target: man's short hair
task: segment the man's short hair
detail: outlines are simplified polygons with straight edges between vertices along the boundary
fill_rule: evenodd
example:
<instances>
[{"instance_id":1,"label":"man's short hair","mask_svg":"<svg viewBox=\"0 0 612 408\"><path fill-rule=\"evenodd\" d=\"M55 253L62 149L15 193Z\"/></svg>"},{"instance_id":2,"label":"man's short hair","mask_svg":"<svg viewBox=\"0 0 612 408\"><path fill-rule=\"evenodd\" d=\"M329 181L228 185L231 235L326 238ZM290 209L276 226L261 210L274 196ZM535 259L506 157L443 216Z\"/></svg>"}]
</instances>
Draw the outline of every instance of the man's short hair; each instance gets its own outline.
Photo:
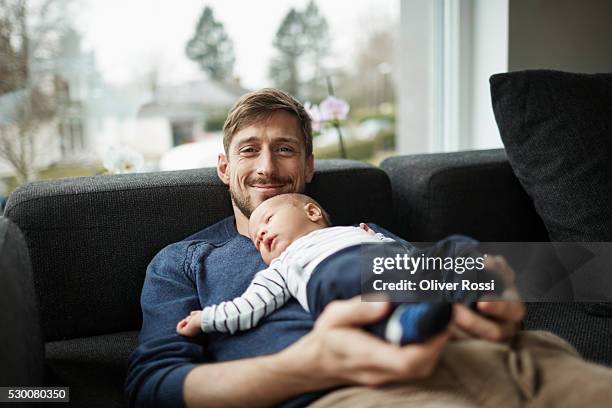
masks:
<instances>
[{"instance_id":1,"label":"man's short hair","mask_svg":"<svg viewBox=\"0 0 612 408\"><path fill-rule=\"evenodd\" d=\"M287 93L278 89L268 88L263 89L243 95L234 105L230 111L223 127L224 136L223 141L225 153L229 155L229 146L234 135L241 130L258 122L266 119L279 110L287 111L295 116L302 133L305 148L306 158L312 154L312 129L311 118L300 102Z\"/></svg>"}]
</instances>

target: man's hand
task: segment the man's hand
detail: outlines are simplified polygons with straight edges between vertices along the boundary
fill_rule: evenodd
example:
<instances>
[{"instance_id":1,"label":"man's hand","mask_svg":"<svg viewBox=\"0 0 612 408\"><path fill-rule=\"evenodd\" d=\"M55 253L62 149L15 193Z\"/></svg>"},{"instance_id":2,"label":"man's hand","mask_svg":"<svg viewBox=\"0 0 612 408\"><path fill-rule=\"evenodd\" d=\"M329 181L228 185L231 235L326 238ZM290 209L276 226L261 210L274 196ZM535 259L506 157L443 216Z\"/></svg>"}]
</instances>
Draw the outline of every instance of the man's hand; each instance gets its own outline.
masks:
<instances>
[{"instance_id":1,"label":"man's hand","mask_svg":"<svg viewBox=\"0 0 612 408\"><path fill-rule=\"evenodd\" d=\"M466 307L458 304L454 305L453 322L453 332L482 338L494 341L504 341L514 336L520 329L522 320L525 314L525 305L520 299L514 285L514 272L502 256L488 256L485 262L485 269L495 271L501 274L507 287L502 296L503 301L478 301L477 306L478 311L487 317L477 314Z\"/></svg>"},{"instance_id":2,"label":"man's hand","mask_svg":"<svg viewBox=\"0 0 612 408\"><path fill-rule=\"evenodd\" d=\"M292 397L308 392L346 384L376 385L399 380L427 377L434 369L449 335L445 332L424 343L399 347L379 339L360 329L364 325L376 322L388 314L390 308L388 303L361 302L357 297L349 300L331 302L317 320L314 329L292 345L278 353L254 358L199 365L187 374L184 384L184 396L187 407L269 406L275 405Z\"/></svg>"},{"instance_id":3,"label":"man's hand","mask_svg":"<svg viewBox=\"0 0 612 408\"><path fill-rule=\"evenodd\" d=\"M303 377L305 384L311 390L346 384L378 385L399 380L423 378L429 376L435 367L449 335L446 331L424 343L400 347L382 340L360 329L364 325L376 322L388 314L390 306L387 302L361 302L360 297L356 297L350 300L331 302L317 320L313 330L293 345L282 352L285 358Z\"/></svg>"}]
</instances>

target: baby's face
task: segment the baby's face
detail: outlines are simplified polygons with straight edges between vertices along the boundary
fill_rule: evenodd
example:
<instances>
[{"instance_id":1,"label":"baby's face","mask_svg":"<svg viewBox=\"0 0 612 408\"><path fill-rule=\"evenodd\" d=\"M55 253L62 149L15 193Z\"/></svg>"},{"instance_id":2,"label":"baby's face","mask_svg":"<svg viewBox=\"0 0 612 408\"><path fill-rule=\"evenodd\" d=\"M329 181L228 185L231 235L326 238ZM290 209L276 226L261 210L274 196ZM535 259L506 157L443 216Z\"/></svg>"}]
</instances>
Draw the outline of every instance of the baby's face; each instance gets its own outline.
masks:
<instances>
[{"instance_id":1,"label":"baby's face","mask_svg":"<svg viewBox=\"0 0 612 408\"><path fill-rule=\"evenodd\" d=\"M255 209L250 218L249 223L249 236L260 253L265 263L269 265L272 260L277 257L294 241L298 238L320 227L308 218L307 213L303 205L294 203L293 201L286 199L273 197L263 202Z\"/></svg>"}]
</instances>

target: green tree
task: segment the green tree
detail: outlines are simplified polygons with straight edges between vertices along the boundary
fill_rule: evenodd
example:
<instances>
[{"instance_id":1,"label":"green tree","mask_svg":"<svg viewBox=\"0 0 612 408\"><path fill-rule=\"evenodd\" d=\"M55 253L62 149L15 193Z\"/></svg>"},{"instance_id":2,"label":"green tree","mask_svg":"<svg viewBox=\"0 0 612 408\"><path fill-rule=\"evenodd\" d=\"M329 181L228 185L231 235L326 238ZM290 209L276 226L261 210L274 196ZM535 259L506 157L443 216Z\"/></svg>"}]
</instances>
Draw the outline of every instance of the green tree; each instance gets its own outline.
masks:
<instances>
[{"instance_id":1,"label":"green tree","mask_svg":"<svg viewBox=\"0 0 612 408\"><path fill-rule=\"evenodd\" d=\"M215 20L212 9L206 6L197 24L195 32L193 36L186 45L186 54L188 58L199 64L202 70L209 74L211 78L219 80L230 78L233 74L235 59L232 40L227 34L222 23Z\"/></svg>"},{"instance_id":2,"label":"green tree","mask_svg":"<svg viewBox=\"0 0 612 408\"><path fill-rule=\"evenodd\" d=\"M304 52L305 46L302 18L301 13L292 8L285 17L277 31L273 44L278 52L277 56L273 58L270 68L270 76L276 87L280 88L298 97L300 91L299 60Z\"/></svg>"},{"instance_id":3,"label":"green tree","mask_svg":"<svg viewBox=\"0 0 612 408\"><path fill-rule=\"evenodd\" d=\"M302 66L307 70L305 77L305 96L310 100L319 100L324 98L327 94L327 90L325 76L328 73L326 69L326 59L329 55L331 42L328 23L324 16L320 13L319 9L314 0L311 0L304 11L302 19L306 45Z\"/></svg>"},{"instance_id":4,"label":"green tree","mask_svg":"<svg viewBox=\"0 0 612 408\"><path fill-rule=\"evenodd\" d=\"M303 11L290 9L277 30L273 44L277 52L270 65L269 75L275 86L280 88L300 98L308 98L312 100L321 99L325 94L325 59L329 54L330 47L329 28L328 23L317 7L315 1L311 0Z\"/></svg>"}]
</instances>

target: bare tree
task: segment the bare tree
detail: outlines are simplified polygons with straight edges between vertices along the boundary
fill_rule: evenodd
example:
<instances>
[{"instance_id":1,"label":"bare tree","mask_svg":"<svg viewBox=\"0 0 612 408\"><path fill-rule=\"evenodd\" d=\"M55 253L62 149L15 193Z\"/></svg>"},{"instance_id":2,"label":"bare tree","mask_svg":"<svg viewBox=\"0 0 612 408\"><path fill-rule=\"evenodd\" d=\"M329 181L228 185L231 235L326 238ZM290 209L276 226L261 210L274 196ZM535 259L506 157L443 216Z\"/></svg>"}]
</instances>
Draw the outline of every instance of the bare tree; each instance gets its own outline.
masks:
<instances>
[{"instance_id":1,"label":"bare tree","mask_svg":"<svg viewBox=\"0 0 612 408\"><path fill-rule=\"evenodd\" d=\"M43 147L42 136L39 132L41 125L53 118L55 114L55 107L49 101L48 96L36 89L15 92L12 96L14 108L8 123L0 123L0 156L8 162L14 169L18 185L32 180L35 176L37 159L40 153L39 148Z\"/></svg>"},{"instance_id":2,"label":"bare tree","mask_svg":"<svg viewBox=\"0 0 612 408\"><path fill-rule=\"evenodd\" d=\"M29 40L27 32L26 21L26 5L25 0L15 1L0 0L0 95L17 90L21 87L25 86L28 74L28 56Z\"/></svg>"},{"instance_id":3,"label":"bare tree","mask_svg":"<svg viewBox=\"0 0 612 408\"><path fill-rule=\"evenodd\" d=\"M68 28L65 16L68 4L66 0L0 0L0 158L5 160L13 167L19 184L32 180L38 170L40 153L48 144L44 137L54 136L53 122L66 97L67 90L65 84L56 73L56 57L60 49L62 39Z\"/></svg>"}]
</instances>

